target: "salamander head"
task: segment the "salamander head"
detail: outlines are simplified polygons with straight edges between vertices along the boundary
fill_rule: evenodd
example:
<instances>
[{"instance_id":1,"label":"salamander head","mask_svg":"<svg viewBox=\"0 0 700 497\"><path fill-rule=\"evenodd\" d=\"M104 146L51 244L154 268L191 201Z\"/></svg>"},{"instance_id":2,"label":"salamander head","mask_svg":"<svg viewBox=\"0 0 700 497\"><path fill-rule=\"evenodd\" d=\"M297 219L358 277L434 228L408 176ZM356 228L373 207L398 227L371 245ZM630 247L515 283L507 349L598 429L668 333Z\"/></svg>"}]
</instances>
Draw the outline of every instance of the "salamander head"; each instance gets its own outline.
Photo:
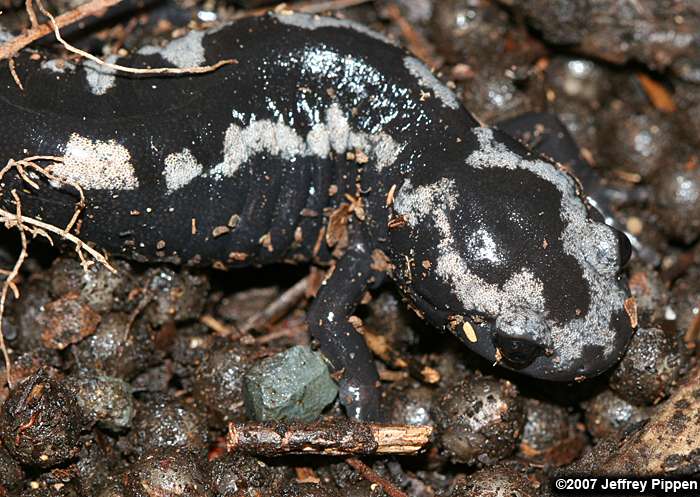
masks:
<instances>
[{"instance_id":1,"label":"salamander head","mask_svg":"<svg viewBox=\"0 0 700 497\"><path fill-rule=\"evenodd\" d=\"M523 147L498 131L478 127L466 141L469 152L466 161L446 167L436 179L435 169L418 169L398 187L392 208L400 226L390 231L389 242L397 281L418 309L433 324L450 328L473 350L487 358L534 377L566 381L600 374L620 358L632 331L624 303L630 294L620 270L630 256L629 243L624 235L602 223L599 215L586 205L574 179L554 165L532 157Z\"/></svg>"}]
</instances>

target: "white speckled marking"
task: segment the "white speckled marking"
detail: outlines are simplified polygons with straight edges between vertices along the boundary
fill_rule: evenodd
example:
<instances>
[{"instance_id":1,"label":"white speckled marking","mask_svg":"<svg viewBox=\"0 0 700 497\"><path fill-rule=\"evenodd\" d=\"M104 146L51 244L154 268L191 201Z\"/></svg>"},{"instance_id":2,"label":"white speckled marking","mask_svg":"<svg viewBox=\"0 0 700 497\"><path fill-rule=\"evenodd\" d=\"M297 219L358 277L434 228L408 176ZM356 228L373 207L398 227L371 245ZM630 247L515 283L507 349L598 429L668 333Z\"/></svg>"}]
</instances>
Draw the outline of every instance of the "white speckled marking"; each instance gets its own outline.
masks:
<instances>
[{"instance_id":1,"label":"white speckled marking","mask_svg":"<svg viewBox=\"0 0 700 497\"><path fill-rule=\"evenodd\" d=\"M43 60L40 65L41 69L48 70L55 73L63 74L67 71L71 71L75 70L75 64L67 60L61 59L50 59L48 60Z\"/></svg>"},{"instance_id":2,"label":"white speckled marking","mask_svg":"<svg viewBox=\"0 0 700 497\"><path fill-rule=\"evenodd\" d=\"M90 60L88 60L83 63L83 67L85 71L87 81L91 91L95 95L104 95L112 88L113 88L116 82L116 70L111 68L100 65ZM105 60L110 63L115 63L118 57L114 55L110 55Z\"/></svg>"},{"instance_id":3,"label":"white speckled marking","mask_svg":"<svg viewBox=\"0 0 700 497\"><path fill-rule=\"evenodd\" d=\"M164 173L167 189L170 194L188 184L194 179L202 174L203 170L202 164L198 162L189 149L185 148L180 152L169 154L165 159L165 166Z\"/></svg>"},{"instance_id":4,"label":"white speckled marking","mask_svg":"<svg viewBox=\"0 0 700 497\"><path fill-rule=\"evenodd\" d=\"M146 55L158 54L165 60L176 67L181 68L196 67L206 64L205 49L203 45L203 38L209 32L205 31L191 31L186 35L171 41L163 47L147 46L142 47L138 52L139 54Z\"/></svg>"},{"instance_id":5,"label":"white speckled marking","mask_svg":"<svg viewBox=\"0 0 700 497\"><path fill-rule=\"evenodd\" d=\"M471 257L475 260L480 260L487 261L493 265L499 265L504 263L504 257L498 248L494 239L491 233L485 229L481 228L474 232L472 236L466 243L471 253Z\"/></svg>"},{"instance_id":6,"label":"white speckled marking","mask_svg":"<svg viewBox=\"0 0 700 497\"><path fill-rule=\"evenodd\" d=\"M361 24L353 21L324 16L320 16L300 13L277 13L273 15L281 23L298 27L305 29L314 30L320 28L335 28L350 29L368 36L388 44L395 45L395 42L384 35L368 28Z\"/></svg>"},{"instance_id":7,"label":"white speckled marking","mask_svg":"<svg viewBox=\"0 0 700 497\"><path fill-rule=\"evenodd\" d=\"M127 149L113 140L108 141L92 140L73 132L65 148L64 162L55 164L52 168L52 172L60 178L77 183L84 189L132 190L138 188L139 184L134 168L131 162L131 155Z\"/></svg>"},{"instance_id":8,"label":"white speckled marking","mask_svg":"<svg viewBox=\"0 0 700 497\"><path fill-rule=\"evenodd\" d=\"M332 49L321 46L305 49L301 62L302 75L308 74L329 79L338 79L338 89L346 89L357 95L367 95L367 85L378 86L384 79L381 72L361 59L348 55L341 55Z\"/></svg>"},{"instance_id":9,"label":"white speckled marking","mask_svg":"<svg viewBox=\"0 0 700 497\"><path fill-rule=\"evenodd\" d=\"M253 121L248 126L230 125L225 134L223 151L224 161L212 168L210 175L217 179L234 176L242 164L249 161L255 155L263 152L289 160L301 157L313 156L327 158L332 151L338 154L353 150L361 150L375 160L375 166L380 170L392 164L397 158L404 146L395 142L392 137L383 132L372 134L352 130L347 118L338 105L334 104L327 110L324 122L314 124L306 138L301 137L294 128L284 123L281 118L277 121L265 120Z\"/></svg>"},{"instance_id":10,"label":"white speckled marking","mask_svg":"<svg viewBox=\"0 0 700 497\"><path fill-rule=\"evenodd\" d=\"M458 109L460 105L455 94L434 75L427 66L417 59L408 55L403 61L406 68L418 81L421 86L431 91L443 104L443 105L452 109Z\"/></svg>"}]
</instances>

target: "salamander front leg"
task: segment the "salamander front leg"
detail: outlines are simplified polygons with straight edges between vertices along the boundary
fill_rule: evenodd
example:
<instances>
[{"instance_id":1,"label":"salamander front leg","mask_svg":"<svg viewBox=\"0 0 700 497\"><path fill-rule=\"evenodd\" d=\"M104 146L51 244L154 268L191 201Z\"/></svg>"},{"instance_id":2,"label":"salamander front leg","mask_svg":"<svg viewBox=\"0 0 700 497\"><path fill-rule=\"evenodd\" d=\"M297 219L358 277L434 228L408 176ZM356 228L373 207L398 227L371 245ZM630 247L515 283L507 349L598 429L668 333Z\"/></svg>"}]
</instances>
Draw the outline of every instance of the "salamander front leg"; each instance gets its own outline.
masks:
<instances>
[{"instance_id":1,"label":"salamander front leg","mask_svg":"<svg viewBox=\"0 0 700 497\"><path fill-rule=\"evenodd\" d=\"M342 371L340 382L340 400L349 417L364 420L377 420L379 413L379 402L378 375L370 352L364 339L348 321L372 280L380 275L371 268L372 260L367 248L361 241L350 245L347 251L337 263L335 269L321 287L308 312L308 318L310 333L320 344L321 351L329 360L336 371Z\"/></svg>"}]
</instances>

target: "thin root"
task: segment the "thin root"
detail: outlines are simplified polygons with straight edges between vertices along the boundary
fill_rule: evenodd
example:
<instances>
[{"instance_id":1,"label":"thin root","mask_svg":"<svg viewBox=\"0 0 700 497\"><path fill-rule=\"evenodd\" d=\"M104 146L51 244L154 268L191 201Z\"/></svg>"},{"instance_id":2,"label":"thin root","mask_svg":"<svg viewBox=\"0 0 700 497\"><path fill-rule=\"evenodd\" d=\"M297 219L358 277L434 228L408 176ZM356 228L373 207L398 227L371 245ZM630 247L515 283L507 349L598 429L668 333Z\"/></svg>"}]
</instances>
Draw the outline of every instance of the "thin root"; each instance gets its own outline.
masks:
<instances>
[{"instance_id":1,"label":"thin root","mask_svg":"<svg viewBox=\"0 0 700 497\"><path fill-rule=\"evenodd\" d=\"M84 270L94 263L84 258L86 253L115 274L117 270L109 263L105 256L88 245L75 235L71 233L85 206L85 196L79 185L72 182L65 181L52 174L49 170L51 166L43 167L39 165L37 161L46 161L61 162L61 157L41 156L33 156L18 161L10 160L0 171L0 180L11 170L16 170L20 178L33 189L39 190L39 185L29 174L34 173L42 175L50 181L57 182L70 185L79 192L80 199L76 204L73 215L65 227L61 228L28 216L23 215L21 199L14 188L10 193L16 208L14 213L4 209L0 209L0 221L6 229L16 228L20 234L21 244L21 251L11 270L0 270L0 275L5 276L0 295L0 346L5 364L6 379L8 386L12 389L12 364L2 331L3 320L8 293L12 292L16 300L20 295L16 280L28 255L28 239L27 234L44 237L53 244L52 234L57 235L61 238L73 244L83 264Z\"/></svg>"},{"instance_id":2,"label":"thin root","mask_svg":"<svg viewBox=\"0 0 700 497\"><path fill-rule=\"evenodd\" d=\"M230 59L222 60L212 65L181 68L134 68L106 62L99 58L72 45L65 41L60 33L59 27L54 16L45 8L41 0L37 0L37 4L41 12L48 17L53 29L56 39L69 51L85 58L105 67L118 71L135 74L147 74L151 75L158 74L198 74L211 72L216 70L225 65L234 64L238 62L234 59Z\"/></svg>"}]
</instances>

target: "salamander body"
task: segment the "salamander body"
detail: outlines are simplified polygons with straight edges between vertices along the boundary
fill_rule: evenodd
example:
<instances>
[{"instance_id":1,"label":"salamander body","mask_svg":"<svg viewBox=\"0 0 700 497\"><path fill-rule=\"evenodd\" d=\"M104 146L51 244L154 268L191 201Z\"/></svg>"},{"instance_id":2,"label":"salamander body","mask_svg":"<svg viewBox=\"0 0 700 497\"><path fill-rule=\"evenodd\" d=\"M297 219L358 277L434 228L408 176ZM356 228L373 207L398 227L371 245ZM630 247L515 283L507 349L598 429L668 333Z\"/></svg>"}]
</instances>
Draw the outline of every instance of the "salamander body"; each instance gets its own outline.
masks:
<instances>
[{"instance_id":1,"label":"salamander body","mask_svg":"<svg viewBox=\"0 0 700 497\"><path fill-rule=\"evenodd\" d=\"M16 65L27 92L21 92L7 75L0 76L0 113L10 126L3 133L0 150L3 160L31 155L63 156L63 162L52 167L55 176L81 184L87 200L79 236L114 254L148 262L226 266L337 258L336 269L309 310L309 326L335 367L346 370L345 403L367 418L362 403L376 377L369 352L347 321L369 284L385 267L418 313L437 327L449 329L480 355L534 377L564 381L600 374L619 358L632 331L624 305L629 293L620 269L626 261L625 237L608 226L587 203L577 181L560 166L539 157L501 130L482 127L426 66L382 36L356 24L331 18L276 14L242 21L206 32L194 32L163 47L146 47L117 63L139 67L189 67L233 58L238 62L208 74L171 77L120 76L90 63L79 65L21 55ZM74 188L54 183L36 192L22 191L24 212L61 225L71 216L76 198ZM347 243L336 241L335 227L348 225ZM9 176L1 188L19 188Z\"/></svg>"}]
</instances>

